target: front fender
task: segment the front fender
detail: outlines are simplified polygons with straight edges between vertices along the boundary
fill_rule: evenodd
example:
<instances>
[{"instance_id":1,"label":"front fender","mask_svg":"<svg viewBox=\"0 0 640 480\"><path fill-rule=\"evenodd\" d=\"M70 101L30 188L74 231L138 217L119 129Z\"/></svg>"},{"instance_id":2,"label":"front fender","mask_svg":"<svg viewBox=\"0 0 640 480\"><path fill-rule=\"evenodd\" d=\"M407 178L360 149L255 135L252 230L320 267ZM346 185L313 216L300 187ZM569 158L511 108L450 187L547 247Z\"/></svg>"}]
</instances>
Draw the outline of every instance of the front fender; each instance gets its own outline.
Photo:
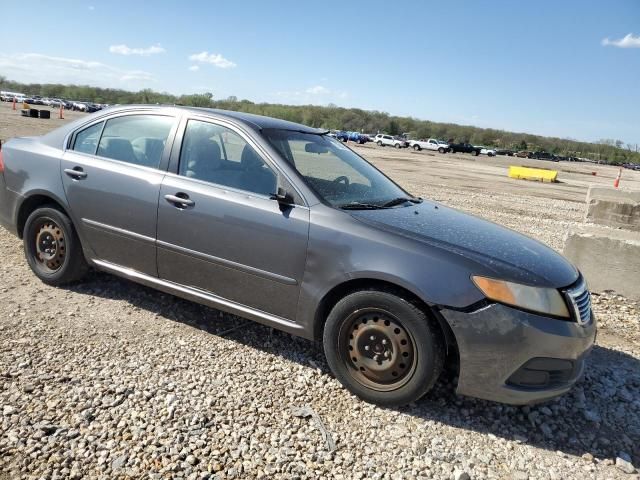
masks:
<instances>
[{"instance_id":1,"label":"front fender","mask_svg":"<svg viewBox=\"0 0 640 480\"><path fill-rule=\"evenodd\" d=\"M464 308L483 299L483 294L471 283L469 271L484 271L471 259L397 235L374 228L361 222L354 221L351 216L322 205L311 208L311 220L306 268L301 286L296 321L302 324L309 333L313 332L317 309L327 294L340 285L353 280L364 279L386 282L400 287L410 292L429 305L443 305L454 308Z\"/></svg>"}]
</instances>

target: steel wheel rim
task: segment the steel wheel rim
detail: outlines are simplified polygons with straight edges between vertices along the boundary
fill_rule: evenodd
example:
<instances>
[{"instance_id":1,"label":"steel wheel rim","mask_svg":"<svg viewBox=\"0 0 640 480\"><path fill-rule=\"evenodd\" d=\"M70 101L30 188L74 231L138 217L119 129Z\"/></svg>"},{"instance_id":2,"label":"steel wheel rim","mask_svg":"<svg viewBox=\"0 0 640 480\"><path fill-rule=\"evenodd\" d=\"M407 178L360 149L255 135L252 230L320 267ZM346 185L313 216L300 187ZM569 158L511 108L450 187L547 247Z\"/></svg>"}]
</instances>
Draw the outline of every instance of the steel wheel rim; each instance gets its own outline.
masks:
<instances>
[{"instance_id":1,"label":"steel wheel rim","mask_svg":"<svg viewBox=\"0 0 640 480\"><path fill-rule=\"evenodd\" d=\"M417 352L415 341L410 331L406 329L398 318L385 310L372 308L359 310L349 315L343 324L339 340L339 350L352 378L362 385L377 391L392 391L402 387L411 379L416 368Z\"/></svg>"},{"instance_id":2,"label":"steel wheel rim","mask_svg":"<svg viewBox=\"0 0 640 480\"><path fill-rule=\"evenodd\" d=\"M66 240L62 228L50 219L42 219L35 225L33 257L38 268L45 273L50 274L57 272L63 266L66 256Z\"/></svg>"}]
</instances>

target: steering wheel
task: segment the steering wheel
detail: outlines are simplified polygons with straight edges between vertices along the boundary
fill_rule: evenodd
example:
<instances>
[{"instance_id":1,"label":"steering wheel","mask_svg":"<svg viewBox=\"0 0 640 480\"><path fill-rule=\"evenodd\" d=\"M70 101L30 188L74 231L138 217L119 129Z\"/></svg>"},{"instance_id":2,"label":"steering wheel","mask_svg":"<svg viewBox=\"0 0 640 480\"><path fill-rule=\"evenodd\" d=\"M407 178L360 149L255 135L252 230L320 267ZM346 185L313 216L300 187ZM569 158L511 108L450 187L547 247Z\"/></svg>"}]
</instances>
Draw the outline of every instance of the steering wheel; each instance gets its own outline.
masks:
<instances>
[{"instance_id":1,"label":"steering wheel","mask_svg":"<svg viewBox=\"0 0 640 480\"><path fill-rule=\"evenodd\" d=\"M340 176L333 180L333 182L338 183L343 183L347 186L351 185L350 184L349 178L345 176Z\"/></svg>"}]
</instances>

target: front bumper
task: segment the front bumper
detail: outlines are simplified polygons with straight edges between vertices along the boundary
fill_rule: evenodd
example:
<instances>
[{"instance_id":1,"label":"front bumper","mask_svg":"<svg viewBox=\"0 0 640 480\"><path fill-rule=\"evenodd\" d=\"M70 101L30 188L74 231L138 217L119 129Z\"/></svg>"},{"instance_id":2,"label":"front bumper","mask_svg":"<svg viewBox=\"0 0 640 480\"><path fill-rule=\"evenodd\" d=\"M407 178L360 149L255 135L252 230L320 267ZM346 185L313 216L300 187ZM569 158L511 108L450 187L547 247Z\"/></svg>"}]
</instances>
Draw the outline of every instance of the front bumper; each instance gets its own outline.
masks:
<instances>
[{"instance_id":1,"label":"front bumper","mask_svg":"<svg viewBox=\"0 0 640 480\"><path fill-rule=\"evenodd\" d=\"M459 351L460 367L457 393L514 405L535 403L560 395L568 391L580 377L584 368L585 359L594 343L596 332L596 320L592 311L590 323L582 326L570 321L564 321L529 313L499 304L493 304L479 310L469 313L446 309L441 310L455 337Z\"/></svg>"}]
</instances>

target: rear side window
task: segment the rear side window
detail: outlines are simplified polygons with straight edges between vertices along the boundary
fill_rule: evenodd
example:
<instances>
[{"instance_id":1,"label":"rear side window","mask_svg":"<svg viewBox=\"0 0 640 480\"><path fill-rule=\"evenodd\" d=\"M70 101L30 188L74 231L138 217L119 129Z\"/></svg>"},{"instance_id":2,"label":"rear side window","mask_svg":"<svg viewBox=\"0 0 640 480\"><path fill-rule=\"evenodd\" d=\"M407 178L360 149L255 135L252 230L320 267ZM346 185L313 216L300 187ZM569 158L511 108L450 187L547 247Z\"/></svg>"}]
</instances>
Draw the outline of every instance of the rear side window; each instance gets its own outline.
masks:
<instances>
[{"instance_id":1,"label":"rear side window","mask_svg":"<svg viewBox=\"0 0 640 480\"><path fill-rule=\"evenodd\" d=\"M99 136L104 122L100 122L84 129L76 134L73 150L79 152L93 155L95 154L98 143Z\"/></svg>"},{"instance_id":2,"label":"rear side window","mask_svg":"<svg viewBox=\"0 0 640 480\"><path fill-rule=\"evenodd\" d=\"M167 139L174 122L172 117L152 115L130 115L111 119L107 121L98 145L97 155L137 165L155 168L159 166Z\"/></svg>"}]
</instances>

